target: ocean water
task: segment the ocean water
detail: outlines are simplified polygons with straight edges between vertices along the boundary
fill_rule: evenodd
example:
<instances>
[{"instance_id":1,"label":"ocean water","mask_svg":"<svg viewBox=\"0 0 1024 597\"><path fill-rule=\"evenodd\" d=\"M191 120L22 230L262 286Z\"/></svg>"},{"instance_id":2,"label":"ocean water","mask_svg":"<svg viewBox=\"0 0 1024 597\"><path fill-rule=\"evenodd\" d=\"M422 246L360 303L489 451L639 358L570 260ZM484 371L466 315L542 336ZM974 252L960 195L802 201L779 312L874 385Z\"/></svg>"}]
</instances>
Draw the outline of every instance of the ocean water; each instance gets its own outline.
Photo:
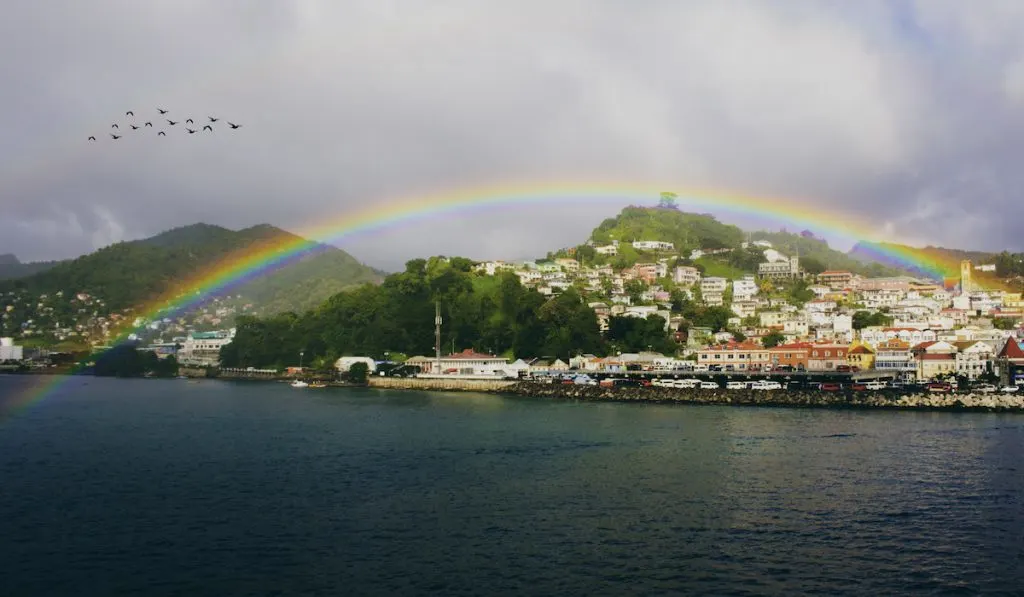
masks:
<instances>
[{"instance_id":1,"label":"ocean water","mask_svg":"<svg viewBox=\"0 0 1024 597\"><path fill-rule=\"evenodd\" d=\"M682 594L753 595L1023 594L1024 588L1024 416L1003 414L876 412L667 405L571 403L484 395L339 389L295 390L286 385L74 378L52 396L0 422L0 596L229 595L563 595ZM0 377L0 404L9 407L36 378Z\"/></svg>"}]
</instances>

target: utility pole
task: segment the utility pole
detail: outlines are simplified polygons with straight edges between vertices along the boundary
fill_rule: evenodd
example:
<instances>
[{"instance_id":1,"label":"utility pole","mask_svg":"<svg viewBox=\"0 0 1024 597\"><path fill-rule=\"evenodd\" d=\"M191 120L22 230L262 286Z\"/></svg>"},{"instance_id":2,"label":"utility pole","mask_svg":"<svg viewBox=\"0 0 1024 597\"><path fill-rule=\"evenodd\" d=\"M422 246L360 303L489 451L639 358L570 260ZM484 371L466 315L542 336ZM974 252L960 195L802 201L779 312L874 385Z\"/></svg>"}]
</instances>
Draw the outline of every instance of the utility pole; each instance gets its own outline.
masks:
<instances>
[{"instance_id":1,"label":"utility pole","mask_svg":"<svg viewBox=\"0 0 1024 597\"><path fill-rule=\"evenodd\" d=\"M439 301L435 301L435 373L440 375L441 341L441 328L442 320L439 305Z\"/></svg>"}]
</instances>

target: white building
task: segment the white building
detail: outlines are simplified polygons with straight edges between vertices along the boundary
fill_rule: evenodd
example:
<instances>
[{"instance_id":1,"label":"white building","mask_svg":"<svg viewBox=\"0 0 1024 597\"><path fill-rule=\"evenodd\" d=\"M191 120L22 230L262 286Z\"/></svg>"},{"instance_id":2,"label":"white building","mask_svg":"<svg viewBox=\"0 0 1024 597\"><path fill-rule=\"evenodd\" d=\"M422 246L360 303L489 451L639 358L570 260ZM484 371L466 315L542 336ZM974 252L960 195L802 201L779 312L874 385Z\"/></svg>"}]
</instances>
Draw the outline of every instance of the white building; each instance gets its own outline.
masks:
<instances>
[{"instance_id":1,"label":"white building","mask_svg":"<svg viewBox=\"0 0 1024 597\"><path fill-rule=\"evenodd\" d=\"M772 279L785 279L794 278L799 276L799 258L795 256L787 260L775 261L770 261L759 264L758 269L759 275L765 278Z\"/></svg>"},{"instance_id":2,"label":"white building","mask_svg":"<svg viewBox=\"0 0 1024 597\"><path fill-rule=\"evenodd\" d=\"M674 244L670 242L660 241L633 241L632 244L633 248L640 250L661 251L670 251L674 250Z\"/></svg>"},{"instance_id":3,"label":"white building","mask_svg":"<svg viewBox=\"0 0 1024 597\"><path fill-rule=\"evenodd\" d=\"M753 276L746 276L742 279L733 282L733 300L738 301L743 301L748 300L757 295L759 291L758 286Z\"/></svg>"},{"instance_id":4,"label":"white building","mask_svg":"<svg viewBox=\"0 0 1024 597\"><path fill-rule=\"evenodd\" d=\"M721 277L706 277L701 280L701 291L703 295L714 294L720 294L724 293L728 285L728 280Z\"/></svg>"},{"instance_id":5,"label":"white building","mask_svg":"<svg viewBox=\"0 0 1024 597\"><path fill-rule=\"evenodd\" d=\"M996 353L994 347L987 343L978 341L955 342L957 350L955 357L956 374L974 380L983 375L987 372L989 364Z\"/></svg>"},{"instance_id":6,"label":"white building","mask_svg":"<svg viewBox=\"0 0 1024 597\"><path fill-rule=\"evenodd\" d=\"M687 286L691 286L700 282L701 278L700 272L697 268L688 266L677 266L674 273L673 280L676 284Z\"/></svg>"},{"instance_id":7,"label":"white building","mask_svg":"<svg viewBox=\"0 0 1024 597\"><path fill-rule=\"evenodd\" d=\"M185 364L214 366L219 364L221 348L231 342L235 336L236 329L208 332L191 332L185 340L181 349L178 353L179 360Z\"/></svg>"},{"instance_id":8,"label":"white building","mask_svg":"<svg viewBox=\"0 0 1024 597\"><path fill-rule=\"evenodd\" d=\"M5 337L0 339L0 362L7 361L21 361L23 358L23 347L14 344L13 338Z\"/></svg>"},{"instance_id":9,"label":"white building","mask_svg":"<svg viewBox=\"0 0 1024 597\"><path fill-rule=\"evenodd\" d=\"M352 366L357 363L363 363L367 365L367 370L371 373L377 371L376 362L371 357L347 356L342 356L335 363L335 367L340 373L348 372Z\"/></svg>"},{"instance_id":10,"label":"white building","mask_svg":"<svg viewBox=\"0 0 1024 597\"><path fill-rule=\"evenodd\" d=\"M430 374L439 375L475 375L504 376L506 372L506 366L507 362L505 358L493 355L478 353L470 349L466 349L462 352L445 356L438 360L430 358L424 367L424 371Z\"/></svg>"},{"instance_id":11,"label":"white building","mask_svg":"<svg viewBox=\"0 0 1024 597\"><path fill-rule=\"evenodd\" d=\"M610 244L612 245L597 246L593 248L597 254L613 256L618 254L618 246L614 244Z\"/></svg>"}]
</instances>

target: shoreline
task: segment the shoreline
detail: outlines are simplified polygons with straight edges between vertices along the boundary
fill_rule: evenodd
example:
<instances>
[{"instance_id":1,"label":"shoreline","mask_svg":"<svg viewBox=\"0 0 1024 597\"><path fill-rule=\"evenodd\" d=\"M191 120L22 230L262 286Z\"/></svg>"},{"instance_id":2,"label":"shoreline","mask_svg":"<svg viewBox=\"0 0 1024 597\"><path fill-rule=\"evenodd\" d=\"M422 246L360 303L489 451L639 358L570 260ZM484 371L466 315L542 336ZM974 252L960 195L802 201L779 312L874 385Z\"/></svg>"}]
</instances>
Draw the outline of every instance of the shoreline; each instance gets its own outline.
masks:
<instances>
[{"instance_id":1,"label":"shoreline","mask_svg":"<svg viewBox=\"0 0 1024 597\"><path fill-rule=\"evenodd\" d=\"M441 392L471 392L572 402L704 405L785 408L953 412L1024 413L1024 395L1019 394L927 393L911 394L890 390L856 392L848 390L833 392L775 390L694 390L654 387L608 387L568 384L552 384L523 381L499 380L434 379L370 377L364 385L335 380L326 383L329 388L367 388L387 390ZM222 377L195 377L188 378L235 382L285 383L288 378ZM93 375L76 375L65 372L46 371L30 373L24 372L10 374L15 376L30 375L89 377ZM110 377L110 379L175 379L171 378L126 378Z\"/></svg>"},{"instance_id":2,"label":"shoreline","mask_svg":"<svg viewBox=\"0 0 1024 597\"><path fill-rule=\"evenodd\" d=\"M965 412L1003 412L1024 413L1024 396L1013 394L940 394L934 393L910 394L893 391L856 392L852 391L828 392L815 391L715 390L687 390L675 388L645 387L609 387L512 381L443 380L406 378L370 378L368 387L379 389L426 391L466 391L565 401L708 405L730 406L874 410Z\"/></svg>"}]
</instances>

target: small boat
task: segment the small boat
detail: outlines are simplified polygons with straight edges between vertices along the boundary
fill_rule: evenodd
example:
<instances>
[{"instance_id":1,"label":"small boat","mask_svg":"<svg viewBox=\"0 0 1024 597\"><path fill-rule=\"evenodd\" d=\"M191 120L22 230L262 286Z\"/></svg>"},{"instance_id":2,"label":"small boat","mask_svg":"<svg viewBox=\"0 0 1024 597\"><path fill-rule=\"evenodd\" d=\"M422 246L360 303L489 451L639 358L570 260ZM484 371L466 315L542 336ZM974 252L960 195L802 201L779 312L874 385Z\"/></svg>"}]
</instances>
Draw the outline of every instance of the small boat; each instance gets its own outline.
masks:
<instances>
[{"instance_id":1,"label":"small boat","mask_svg":"<svg viewBox=\"0 0 1024 597\"><path fill-rule=\"evenodd\" d=\"M306 388L310 385L309 384L303 381L299 380L294 380L290 385L294 388Z\"/></svg>"},{"instance_id":2,"label":"small boat","mask_svg":"<svg viewBox=\"0 0 1024 597\"><path fill-rule=\"evenodd\" d=\"M309 385L310 388L326 388L328 384L321 382L314 382L310 384Z\"/></svg>"}]
</instances>

